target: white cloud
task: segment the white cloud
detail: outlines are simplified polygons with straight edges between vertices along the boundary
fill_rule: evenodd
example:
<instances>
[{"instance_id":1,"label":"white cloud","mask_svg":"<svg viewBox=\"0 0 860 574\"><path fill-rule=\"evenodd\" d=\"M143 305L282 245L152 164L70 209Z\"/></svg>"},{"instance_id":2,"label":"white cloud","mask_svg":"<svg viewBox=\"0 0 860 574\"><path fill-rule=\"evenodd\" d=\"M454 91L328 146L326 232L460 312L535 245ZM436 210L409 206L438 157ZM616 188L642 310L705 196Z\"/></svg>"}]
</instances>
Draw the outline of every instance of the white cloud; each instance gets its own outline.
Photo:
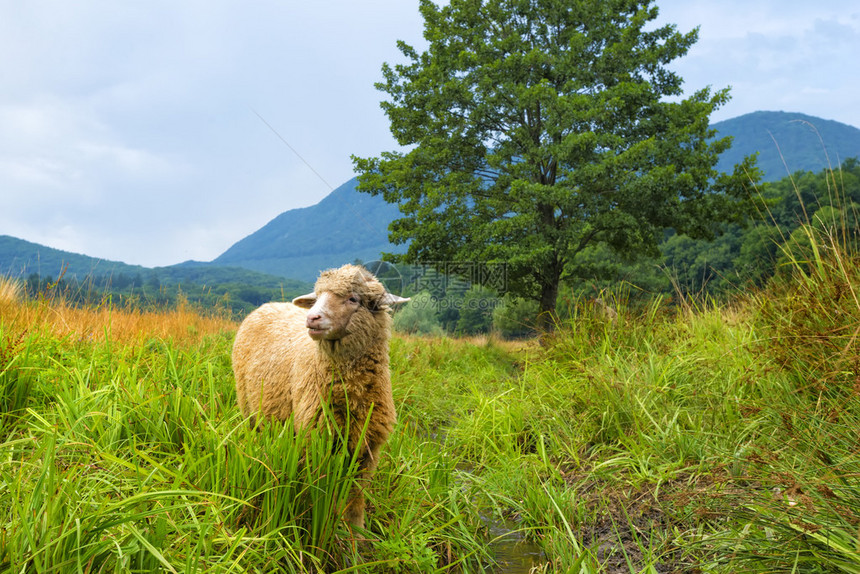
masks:
<instances>
[{"instance_id":1,"label":"white cloud","mask_svg":"<svg viewBox=\"0 0 860 574\"><path fill-rule=\"evenodd\" d=\"M79 161L97 165L106 171L118 172L122 177L153 178L169 177L175 170L169 161L146 150L135 149L120 145L112 145L85 141L77 143L76 150L80 152Z\"/></svg>"},{"instance_id":2,"label":"white cloud","mask_svg":"<svg viewBox=\"0 0 860 574\"><path fill-rule=\"evenodd\" d=\"M845 72L844 61L860 51L860 19L854 3L841 0L823 5L772 0L711 2L693 2L678 0L659 2L662 20L678 23L681 32L700 24L700 38L687 57L672 65L686 80L685 86L690 90L708 85L718 88L731 86L732 101L715 115L714 119L724 119L757 110L779 110L803 112L860 126L860 110L853 102L858 80Z\"/></svg>"}]
</instances>

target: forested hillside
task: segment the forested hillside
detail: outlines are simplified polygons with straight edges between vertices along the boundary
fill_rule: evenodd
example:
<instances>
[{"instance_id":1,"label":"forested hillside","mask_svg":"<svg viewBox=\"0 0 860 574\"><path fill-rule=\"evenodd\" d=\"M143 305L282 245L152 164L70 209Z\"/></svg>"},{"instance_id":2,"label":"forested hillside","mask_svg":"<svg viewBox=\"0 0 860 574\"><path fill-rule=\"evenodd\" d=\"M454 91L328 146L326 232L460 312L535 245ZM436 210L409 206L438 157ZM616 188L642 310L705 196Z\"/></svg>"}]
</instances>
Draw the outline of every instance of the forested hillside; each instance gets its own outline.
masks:
<instances>
[{"instance_id":1,"label":"forested hillside","mask_svg":"<svg viewBox=\"0 0 860 574\"><path fill-rule=\"evenodd\" d=\"M131 275L146 272L146 267L126 264L121 262L99 259L84 255L52 248L6 235L0 235L0 275L16 277L29 275L35 273L45 277L56 277L63 273L69 278L82 279L91 275L114 275L120 273Z\"/></svg>"},{"instance_id":2,"label":"forested hillside","mask_svg":"<svg viewBox=\"0 0 860 574\"><path fill-rule=\"evenodd\" d=\"M7 236L0 236L0 276L22 279L27 292L33 297L43 297L60 293L68 302L97 304L109 299L116 304L147 308L170 306L182 300L207 308L218 307L233 314L240 315L267 301L292 297L308 291L311 287L311 283L266 274L238 267L221 266L197 262L188 262L172 266L152 268L104 260L59 250Z\"/></svg>"},{"instance_id":3,"label":"forested hillside","mask_svg":"<svg viewBox=\"0 0 860 574\"><path fill-rule=\"evenodd\" d=\"M852 157L834 170L799 173L768 184L762 188L761 194L764 201L761 220L750 220L746 226L731 225L726 228L724 233L712 242L694 241L686 237L671 234L662 245L663 264L677 279L679 286L687 292L726 292L750 284L759 285L780 267L782 254L780 246L804 243L798 235L800 225L808 223L817 228L845 234L848 242L856 241L857 218L860 207L860 162Z\"/></svg>"}]
</instances>

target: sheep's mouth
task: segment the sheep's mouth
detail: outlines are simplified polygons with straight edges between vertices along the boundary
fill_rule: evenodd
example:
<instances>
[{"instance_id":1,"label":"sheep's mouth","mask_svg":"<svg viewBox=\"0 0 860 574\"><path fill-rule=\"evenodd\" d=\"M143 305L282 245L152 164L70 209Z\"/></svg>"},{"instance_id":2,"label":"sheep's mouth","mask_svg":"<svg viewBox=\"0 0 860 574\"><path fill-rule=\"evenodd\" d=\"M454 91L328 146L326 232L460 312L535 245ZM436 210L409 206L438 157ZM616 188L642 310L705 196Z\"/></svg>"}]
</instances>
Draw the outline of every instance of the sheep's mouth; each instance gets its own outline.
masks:
<instances>
[{"instance_id":1,"label":"sheep's mouth","mask_svg":"<svg viewBox=\"0 0 860 574\"><path fill-rule=\"evenodd\" d=\"M308 333L311 338L315 339L319 339L324 337L328 330L324 328L308 328Z\"/></svg>"}]
</instances>

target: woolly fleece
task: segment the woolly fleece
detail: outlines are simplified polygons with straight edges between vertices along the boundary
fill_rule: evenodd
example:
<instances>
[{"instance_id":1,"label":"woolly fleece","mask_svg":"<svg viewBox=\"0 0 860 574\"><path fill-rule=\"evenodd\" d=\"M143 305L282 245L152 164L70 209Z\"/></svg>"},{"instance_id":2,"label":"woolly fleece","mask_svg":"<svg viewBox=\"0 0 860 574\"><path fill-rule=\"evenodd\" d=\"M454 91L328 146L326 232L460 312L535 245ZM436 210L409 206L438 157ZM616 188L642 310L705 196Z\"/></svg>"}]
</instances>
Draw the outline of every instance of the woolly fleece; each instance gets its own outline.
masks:
<instances>
[{"instance_id":1,"label":"woolly fleece","mask_svg":"<svg viewBox=\"0 0 860 574\"><path fill-rule=\"evenodd\" d=\"M351 453L360 448L361 476L345 511L345 520L350 524L363 527L365 506L363 488L378 463L380 449L392 431L396 418L391 389L389 366L389 340L392 320L388 310L388 296L383 285L362 267L347 265L338 269L324 271L316 283L314 293L318 297L327 291L343 299L354 294L359 296L360 304L347 320L346 335L337 340L313 340L308 334L306 323L307 311L291 303L269 303L252 312L242 323L236 335L232 356L238 402L243 414L253 420L260 415L268 419L285 422L292 414L296 429L312 427L322 414L321 401L327 401L338 424L343 428L348 413L350 418L348 444ZM370 418L362 445L357 444L369 413ZM307 306L308 301L298 297L295 301Z\"/></svg>"}]
</instances>

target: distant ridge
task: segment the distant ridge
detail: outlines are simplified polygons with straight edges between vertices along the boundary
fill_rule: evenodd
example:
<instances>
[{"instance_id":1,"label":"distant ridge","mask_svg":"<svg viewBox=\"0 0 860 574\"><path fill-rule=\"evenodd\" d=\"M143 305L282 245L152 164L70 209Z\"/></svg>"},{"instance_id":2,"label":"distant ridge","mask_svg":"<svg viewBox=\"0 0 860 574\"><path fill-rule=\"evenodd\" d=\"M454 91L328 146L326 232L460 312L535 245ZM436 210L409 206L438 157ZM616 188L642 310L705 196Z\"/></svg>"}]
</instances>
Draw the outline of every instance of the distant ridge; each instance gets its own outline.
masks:
<instances>
[{"instance_id":1,"label":"distant ridge","mask_svg":"<svg viewBox=\"0 0 860 574\"><path fill-rule=\"evenodd\" d=\"M6 235L0 235L0 275L16 277L26 276L32 273L37 273L44 277L56 278L63 274L68 277L82 280L89 275L134 274L146 271L145 267L96 258L53 248Z\"/></svg>"},{"instance_id":2,"label":"distant ridge","mask_svg":"<svg viewBox=\"0 0 860 574\"><path fill-rule=\"evenodd\" d=\"M336 189L316 205L283 212L263 227L235 244L212 262L221 265L234 265L262 272L310 281L314 281L321 270L353 262L357 259L367 262L378 259L382 252L397 252L398 248L388 243L388 224L400 214L397 207L387 203L382 198L356 192L357 179L353 178Z\"/></svg>"},{"instance_id":3,"label":"distant ridge","mask_svg":"<svg viewBox=\"0 0 860 574\"><path fill-rule=\"evenodd\" d=\"M171 266L150 268L86 256L53 248L5 235L0 235L0 276L26 279L30 274L37 274L43 278L72 280L82 282L90 278L117 278L122 275L139 279L138 286L146 279L157 277L159 283L176 285L193 284L209 286L234 282L269 288L280 288L295 294L306 291L309 285L305 282L267 274L235 266L223 266L206 263L190 261Z\"/></svg>"},{"instance_id":4,"label":"distant ridge","mask_svg":"<svg viewBox=\"0 0 860 574\"><path fill-rule=\"evenodd\" d=\"M825 169L836 168L849 157L860 157L860 129L849 125L804 114L778 111L759 111L712 124L721 136L733 136L733 147L722 155L717 167L721 171L728 172L747 155L759 151L758 164L764 173L764 181L775 181L799 171L819 172Z\"/></svg>"}]
</instances>

